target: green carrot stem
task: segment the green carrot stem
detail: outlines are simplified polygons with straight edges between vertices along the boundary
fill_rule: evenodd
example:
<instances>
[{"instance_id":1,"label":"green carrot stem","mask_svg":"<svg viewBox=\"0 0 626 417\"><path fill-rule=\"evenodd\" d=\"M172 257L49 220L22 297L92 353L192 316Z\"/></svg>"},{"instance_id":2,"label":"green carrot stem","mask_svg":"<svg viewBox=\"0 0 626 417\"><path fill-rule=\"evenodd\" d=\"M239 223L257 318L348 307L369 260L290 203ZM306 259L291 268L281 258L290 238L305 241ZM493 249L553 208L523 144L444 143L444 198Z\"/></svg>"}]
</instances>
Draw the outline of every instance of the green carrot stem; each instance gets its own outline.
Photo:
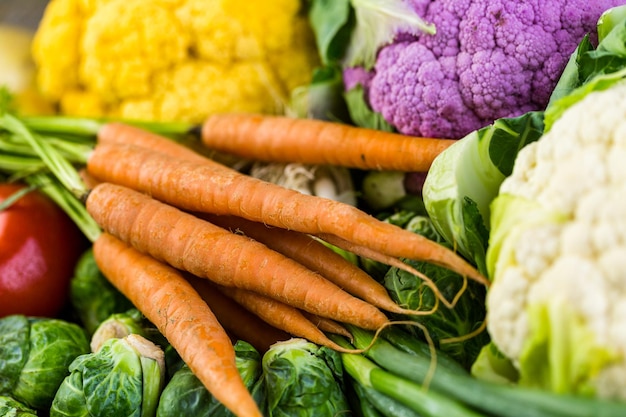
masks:
<instances>
[{"instance_id":1,"label":"green carrot stem","mask_svg":"<svg viewBox=\"0 0 626 417\"><path fill-rule=\"evenodd\" d=\"M88 137L96 137L100 128L105 124L111 121L121 122L142 128L150 131L154 133L169 137L180 137L190 134L196 125L183 122L158 122L134 120L125 120L105 118L86 118L66 116L29 116L21 118L22 122L29 128L42 133L67 135L69 134Z\"/></svg>"},{"instance_id":2,"label":"green carrot stem","mask_svg":"<svg viewBox=\"0 0 626 417\"><path fill-rule=\"evenodd\" d=\"M100 236L101 230L99 226L87 211L83 203L72 194L49 174L36 174L25 177L25 181L32 186L38 187L41 191L54 201L74 222L88 239L93 242Z\"/></svg>"},{"instance_id":3,"label":"green carrot stem","mask_svg":"<svg viewBox=\"0 0 626 417\"><path fill-rule=\"evenodd\" d=\"M31 146L38 156L61 183L78 197L82 196L87 190L77 171L67 159L63 158L54 147L29 129L15 117L7 113L0 117L0 127L17 135L24 140L27 144Z\"/></svg>"}]
</instances>

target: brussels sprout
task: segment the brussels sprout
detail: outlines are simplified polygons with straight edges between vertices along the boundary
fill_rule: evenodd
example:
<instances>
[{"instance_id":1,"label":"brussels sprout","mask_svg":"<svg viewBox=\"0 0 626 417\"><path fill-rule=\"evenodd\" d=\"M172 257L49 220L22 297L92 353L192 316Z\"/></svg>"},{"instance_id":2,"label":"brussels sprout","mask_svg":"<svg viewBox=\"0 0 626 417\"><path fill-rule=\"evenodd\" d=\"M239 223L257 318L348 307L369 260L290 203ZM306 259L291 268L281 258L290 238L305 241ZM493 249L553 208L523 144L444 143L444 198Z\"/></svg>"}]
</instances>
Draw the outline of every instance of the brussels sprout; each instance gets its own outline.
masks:
<instances>
[{"instance_id":1,"label":"brussels sprout","mask_svg":"<svg viewBox=\"0 0 626 417\"><path fill-rule=\"evenodd\" d=\"M96 329L92 336L90 345L92 352L97 352L105 341L112 338L123 338L131 334L137 334L145 337L143 316L139 310L135 309L131 309L124 313L117 313L113 314L103 321Z\"/></svg>"},{"instance_id":2,"label":"brussels sprout","mask_svg":"<svg viewBox=\"0 0 626 417\"><path fill-rule=\"evenodd\" d=\"M49 408L58 388L68 373L68 366L77 356L89 352L89 342L83 329L75 324L57 319L35 318L18 315L12 315L0 319L0 393L9 394L14 398L32 408L41 410Z\"/></svg>"},{"instance_id":3,"label":"brussels sprout","mask_svg":"<svg viewBox=\"0 0 626 417\"><path fill-rule=\"evenodd\" d=\"M93 252L91 248L82 255L76 266L75 272L70 284L70 298L71 304L77 314L80 321L90 335L95 331L99 324L113 314L125 312L133 307L132 303L107 280L101 272L98 267L93 256Z\"/></svg>"},{"instance_id":4,"label":"brussels sprout","mask_svg":"<svg viewBox=\"0 0 626 417\"><path fill-rule=\"evenodd\" d=\"M371 210L378 211L390 208L407 195L404 185L405 172L395 171L370 171L363 178L361 189L361 197L367 204Z\"/></svg>"},{"instance_id":5,"label":"brussels sprout","mask_svg":"<svg viewBox=\"0 0 626 417\"><path fill-rule=\"evenodd\" d=\"M156 417L204 416L225 417L234 417L234 414L214 398L189 368L185 365L175 373L161 394L157 411ZM259 384L261 373L261 355L252 345L243 341L237 341L234 346L236 357L236 364L244 382L259 404L263 403L262 396L262 391Z\"/></svg>"},{"instance_id":6,"label":"brussels sprout","mask_svg":"<svg viewBox=\"0 0 626 417\"><path fill-rule=\"evenodd\" d=\"M99 324L92 336L90 345L92 353L98 351L104 342L111 338L123 338L131 334L136 334L144 337L160 347L164 351L166 364L167 375L171 377L184 363L177 352L160 332L139 310L133 308L125 312L113 314Z\"/></svg>"},{"instance_id":7,"label":"brussels sprout","mask_svg":"<svg viewBox=\"0 0 626 417\"><path fill-rule=\"evenodd\" d=\"M340 415L349 411L350 407L344 391L343 372L340 355L335 351L325 347L321 347L302 339L291 339L286 341L274 344L264 355L262 360L263 372L263 384L266 392L267 408L268 415L279 417L284 416L302 416L311 417L318 416L322 417Z\"/></svg>"},{"instance_id":8,"label":"brussels sprout","mask_svg":"<svg viewBox=\"0 0 626 417\"><path fill-rule=\"evenodd\" d=\"M28 407L22 403L9 396L4 395L0 395L0 415L6 417L36 417L37 415L36 411Z\"/></svg>"},{"instance_id":9,"label":"brussels sprout","mask_svg":"<svg viewBox=\"0 0 626 417\"><path fill-rule=\"evenodd\" d=\"M106 340L97 352L81 355L72 362L69 368L70 374L64 379L55 396L50 411L50 417L63 416L130 416L143 417L154 416L163 384L165 372L164 354L161 348L143 337L135 334L131 334L122 339L114 338Z\"/></svg>"}]
</instances>

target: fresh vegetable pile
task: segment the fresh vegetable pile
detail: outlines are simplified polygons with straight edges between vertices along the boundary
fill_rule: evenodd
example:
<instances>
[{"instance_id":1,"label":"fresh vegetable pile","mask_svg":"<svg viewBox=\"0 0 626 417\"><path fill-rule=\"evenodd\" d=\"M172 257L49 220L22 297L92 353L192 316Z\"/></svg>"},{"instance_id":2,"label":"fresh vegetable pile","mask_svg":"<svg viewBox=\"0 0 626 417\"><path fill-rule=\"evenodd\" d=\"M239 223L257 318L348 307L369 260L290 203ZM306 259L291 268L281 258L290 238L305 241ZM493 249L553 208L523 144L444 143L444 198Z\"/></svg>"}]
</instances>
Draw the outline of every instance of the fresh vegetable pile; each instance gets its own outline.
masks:
<instances>
[{"instance_id":1,"label":"fresh vegetable pile","mask_svg":"<svg viewBox=\"0 0 626 417\"><path fill-rule=\"evenodd\" d=\"M344 65L365 54L372 65L394 47L412 44L435 47L437 34L453 35L443 21L445 1L376 4L356 0L332 3L316 1L306 5L324 67L314 71L306 88L289 87L293 114L237 113L238 107L193 118L120 113L114 98L107 110L83 118L64 104L57 115L28 115L7 89L0 89L0 173L9 191L0 205L6 242L26 242L6 253L22 253L34 241L45 251L46 273L34 274L14 257L0 265L3 301L0 312L0 411L6 415L168 416L172 415L303 416L355 415L360 416L622 416L626 414L621 299L624 254L622 140L626 108L626 5L600 13L612 4L589 6L583 13L588 22L558 36L578 38L551 77L538 67L525 68L551 85L544 102L484 117L468 131L461 140L407 136L341 84L350 81ZM103 23L104 10L139 10L142 0L86 4L55 0L34 49L46 59L43 33L54 28L80 30L83 41L112 29ZM534 6L513 8L497 3L482 11L487 16L500 15L502 29L514 17L525 23ZM194 3L153 2L151 10L165 19L172 9L183 24ZM69 89L90 89L83 63L55 79L79 82ZM82 13L86 25L61 24L52 17L71 11ZM55 225L63 243L42 240L39 223ZM367 23L382 22L388 23L380 38L362 37ZM54 301L43 303L39 284L14 286L42 276ZM28 200L55 216L36 221ZM597 35L576 32L597 20ZM77 249L67 247L70 230L77 236ZM478 15L482 2L475 1L465 7ZM459 39L466 39L468 25L461 22ZM29 228L13 229L16 219ZM84 50L87 63L96 51Z\"/></svg>"}]
</instances>

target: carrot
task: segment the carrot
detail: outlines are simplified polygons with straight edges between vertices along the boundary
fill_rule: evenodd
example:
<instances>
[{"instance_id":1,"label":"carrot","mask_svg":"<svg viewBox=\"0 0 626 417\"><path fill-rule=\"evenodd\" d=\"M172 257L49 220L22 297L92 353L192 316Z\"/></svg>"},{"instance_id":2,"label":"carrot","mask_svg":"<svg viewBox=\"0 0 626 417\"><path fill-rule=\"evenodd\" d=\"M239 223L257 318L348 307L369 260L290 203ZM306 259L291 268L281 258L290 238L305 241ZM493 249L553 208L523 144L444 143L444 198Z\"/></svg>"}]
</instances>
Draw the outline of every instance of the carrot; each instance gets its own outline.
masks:
<instances>
[{"instance_id":1,"label":"carrot","mask_svg":"<svg viewBox=\"0 0 626 417\"><path fill-rule=\"evenodd\" d=\"M171 156L136 146L111 144L98 144L87 162L87 171L98 180L111 182L144 192L172 205L188 211L234 215L265 224L312 234L328 233L389 256L425 261L439 265L471 278L485 285L490 284L475 268L454 252L424 237L391 224L380 221L355 207L333 200L307 195L247 176L210 160L196 162L179 159L174 162Z\"/></svg>"},{"instance_id":2,"label":"carrot","mask_svg":"<svg viewBox=\"0 0 626 417\"><path fill-rule=\"evenodd\" d=\"M98 132L98 143L103 144L127 144L142 147L166 154L173 157L183 159L202 162L210 161L211 160L192 149L180 143L140 128L119 122L110 122L101 126Z\"/></svg>"},{"instance_id":3,"label":"carrot","mask_svg":"<svg viewBox=\"0 0 626 417\"><path fill-rule=\"evenodd\" d=\"M269 324L230 298L226 296L215 287L217 286L208 280L193 276L187 274L186 278L208 305L224 328L232 334L238 339L244 340L252 345L261 352L267 351L271 345L277 342L289 339L291 335Z\"/></svg>"},{"instance_id":4,"label":"carrot","mask_svg":"<svg viewBox=\"0 0 626 417\"><path fill-rule=\"evenodd\" d=\"M244 290L237 288L220 287L220 291L237 302L242 306L273 326L283 330L294 336L306 339L316 344L328 347L340 352L359 352L352 349L346 349L337 344L327 337L319 328L297 309L284 303L251 291Z\"/></svg>"},{"instance_id":5,"label":"carrot","mask_svg":"<svg viewBox=\"0 0 626 417\"><path fill-rule=\"evenodd\" d=\"M336 236L323 233L316 236L328 243L355 254L405 271L422 279L426 285L430 287L436 297L435 304L431 310L424 311L418 310L410 314L420 314L424 315L429 314L437 310L440 301L448 308L453 309L462 295L466 288L467 280L464 276L464 281L465 285L458 291L452 301L446 299L433 281L427 276L410 265L399 259L374 251L370 248L352 243Z\"/></svg>"},{"instance_id":6,"label":"carrot","mask_svg":"<svg viewBox=\"0 0 626 417\"><path fill-rule=\"evenodd\" d=\"M387 317L375 307L349 294L327 280L294 261L249 238L235 234L129 188L107 183L101 183L92 189L86 201L87 211L103 229L139 250L173 266L225 286L233 286L252 290L315 314L368 329L378 329L388 322Z\"/></svg>"},{"instance_id":7,"label":"carrot","mask_svg":"<svg viewBox=\"0 0 626 417\"><path fill-rule=\"evenodd\" d=\"M360 268L309 235L291 230L271 227L234 216L221 216L205 214L201 215L212 223L235 232L240 231L246 235L291 258L308 268L320 274L346 291L384 310L400 314L426 314L430 312L418 311L403 308L391 299L385 287Z\"/></svg>"},{"instance_id":8,"label":"carrot","mask_svg":"<svg viewBox=\"0 0 626 417\"><path fill-rule=\"evenodd\" d=\"M319 120L252 114L218 114L207 117L201 128L202 142L209 148L250 159L271 162L296 162L310 164L323 164L370 170L427 171L435 157L456 141L448 139L443 139L416 137Z\"/></svg>"},{"instance_id":9,"label":"carrot","mask_svg":"<svg viewBox=\"0 0 626 417\"><path fill-rule=\"evenodd\" d=\"M244 417L262 417L261 411L247 389L236 367L234 349L228 336L212 312L194 289L178 271L147 256L140 253L109 234L103 232L93 245L95 259L103 274L161 331L192 371L202 382L210 393L237 416Z\"/></svg>"},{"instance_id":10,"label":"carrot","mask_svg":"<svg viewBox=\"0 0 626 417\"><path fill-rule=\"evenodd\" d=\"M267 238L261 239L260 230L257 226L253 238L261 241L267 245L271 243L272 248L291 257L299 256L296 260L308 267L321 273L353 294L375 305L388 311L404 314L429 314L429 311L416 311L403 309L391 300L382 286L376 289L363 283L356 282L351 286L343 280L333 280L333 276L342 275L336 273L335 265L331 268L319 270L312 262L320 263L317 253L311 256L309 260L304 260L302 253L311 253L310 249L300 252L301 247L288 253L284 252L293 248L294 243L280 244L288 240L286 235L282 235L280 240L267 234ZM120 123L109 123L100 130L100 143L129 143L158 151L177 158L214 164L212 161L188 148L154 133L148 132L135 127ZM458 293L453 301L446 300L436 286L430 279L403 262L364 246L353 243L327 233L316 235L321 239L341 248L352 252L363 257L369 258L402 269L419 277L429 285L439 300L448 308L453 308L462 293ZM229 216L232 221L245 222L245 219ZM273 234L282 233L282 229L273 229ZM222 216L212 216L212 220L216 221ZM478 280L487 286L490 284L485 280ZM321 267L329 264L326 262L322 262ZM247 224L257 224L252 221ZM356 286L360 291L354 291ZM280 250L279 245L285 249ZM437 308L436 304L433 309Z\"/></svg>"},{"instance_id":11,"label":"carrot","mask_svg":"<svg viewBox=\"0 0 626 417\"><path fill-rule=\"evenodd\" d=\"M344 336L351 340L353 337L351 333L341 324L334 321L330 319L312 314L305 311L301 311L302 315L305 317L321 330L325 332Z\"/></svg>"},{"instance_id":12,"label":"carrot","mask_svg":"<svg viewBox=\"0 0 626 417\"><path fill-rule=\"evenodd\" d=\"M226 228L245 229L245 234L273 249L294 259L308 268L324 276L350 293L382 309L400 314L428 314L432 311L417 311L403 308L395 303L389 296L385 288L356 266L310 237L300 233L279 228L271 229L265 225L234 216L215 216L207 213L203 215L213 223ZM126 124L113 122L103 126L100 131L100 143L125 143L145 147L177 158L213 164L213 161L180 144L156 134ZM447 301L432 281L401 261L380 254L330 235L319 235L323 240L359 255L377 260L400 268L419 276L426 281L437 296L447 307L453 308L454 304Z\"/></svg>"},{"instance_id":13,"label":"carrot","mask_svg":"<svg viewBox=\"0 0 626 417\"><path fill-rule=\"evenodd\" d=\"M90 189L94 187L99 182L89 174L85 168L83 168L79 170L79 173L80 177L88 189Z\"/></svg>"}]
</instances>

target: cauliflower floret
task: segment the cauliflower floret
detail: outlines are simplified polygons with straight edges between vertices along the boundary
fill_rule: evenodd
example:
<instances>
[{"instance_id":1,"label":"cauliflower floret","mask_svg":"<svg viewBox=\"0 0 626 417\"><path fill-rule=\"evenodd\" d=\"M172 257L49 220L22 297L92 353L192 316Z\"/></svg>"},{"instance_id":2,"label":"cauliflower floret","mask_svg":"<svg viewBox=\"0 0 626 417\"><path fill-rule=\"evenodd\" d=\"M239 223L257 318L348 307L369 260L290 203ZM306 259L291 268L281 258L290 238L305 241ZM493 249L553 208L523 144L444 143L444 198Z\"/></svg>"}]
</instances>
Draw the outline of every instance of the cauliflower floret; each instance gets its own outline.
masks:
<instances>
[{"instance_id":1,"label":"cauliflower floret","mask_svg":"<svg viewBox=\"0 0 626 417\"><path fill-rule=\"evenodd\" d=\"M557 392L570 392L626 400L626 167L626 82L622 82L607 90L593 92L564 112L544 137L520 150L512 175L505 180L493 205L492 238L487 256L493 283L487 297L489 316L488 329L495 344L520 370L522 384L550 389Z\"/></svg>"},{"instance_id":2,"label":"cauliflower floret","mask_svg":"<svg viewBox=\"0 0 626 417\"><path fill-rule=\"evenodd\" d=\"M151 120L200 122L209 114L228 111L282 113L292 89L309 82L314 67L318 65L318 55L309 25L298 0L274 0L267 2L253 2L241 0L53 0L48 5L33 42L33 56L37 66L39 87L46 96L59 104L62 113L95 117L104 116Z\"/></svg>"}]
</instances>

